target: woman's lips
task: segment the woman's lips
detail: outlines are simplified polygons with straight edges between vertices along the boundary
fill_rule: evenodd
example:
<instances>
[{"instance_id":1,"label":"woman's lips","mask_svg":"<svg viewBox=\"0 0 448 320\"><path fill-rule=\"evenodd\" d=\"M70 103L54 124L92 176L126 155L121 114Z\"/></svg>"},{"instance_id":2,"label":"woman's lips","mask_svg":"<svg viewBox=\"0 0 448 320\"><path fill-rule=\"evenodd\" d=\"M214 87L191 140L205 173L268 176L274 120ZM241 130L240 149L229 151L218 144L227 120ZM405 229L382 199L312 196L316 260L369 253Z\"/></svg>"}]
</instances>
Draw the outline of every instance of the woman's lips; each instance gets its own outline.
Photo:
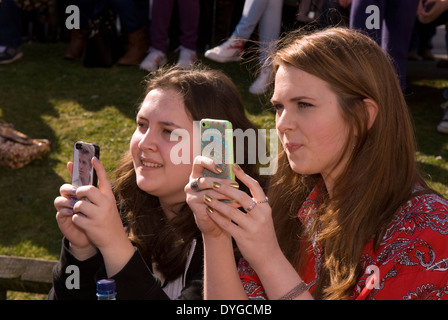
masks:
<instances>
[{"instance_id":1,"label":"woman's lips","mask_svg":"<svg viewBox=\"0 0 448 320\"><path fill-rule=\"evenodd\" d=\"M285 147L288 151L289 152L291 153L301 148L303 145L295 143L287 143L286 142Z\"/></svg>"},{"instance_id":2,"label":"woman's lips","mask_svg":"<svg viewBox=\"0 0 448 320\"><path fill-rule=\"evenodd\" d=\"M143 167L148 168L159 168L163 167L163 165L151 159L145 158L141 158L140 161Z\"/></svg>"}]
</instances>

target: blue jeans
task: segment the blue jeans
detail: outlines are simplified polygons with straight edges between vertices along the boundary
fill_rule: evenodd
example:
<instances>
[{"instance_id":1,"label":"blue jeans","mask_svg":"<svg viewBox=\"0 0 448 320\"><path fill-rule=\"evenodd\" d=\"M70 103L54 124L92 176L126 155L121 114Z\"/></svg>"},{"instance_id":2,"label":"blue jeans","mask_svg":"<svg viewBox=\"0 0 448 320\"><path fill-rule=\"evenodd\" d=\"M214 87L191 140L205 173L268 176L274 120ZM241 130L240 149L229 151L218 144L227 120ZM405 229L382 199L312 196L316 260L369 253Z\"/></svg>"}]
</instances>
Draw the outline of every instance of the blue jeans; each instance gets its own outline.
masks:
<instances>
[{"instance_id":1,"label":"blue jeans","mask_svg":"<svg viewBox=\"0 0 448 320\"><path fill-rule=\"evenodd\" d=\"M280 32L282 17L283 0L246 0L244 4L242 15L232 35L235 37L242 39L249 39L258 23L259 25L259 38L260 42L259 51L260 54L259 59L261 66L267 61L275 43L279 36Z\"/></svg>"},{"instance_id":2,"label":"blue jeans","mask_svg":"<svg viewBox=\"0 0 448 320\"><path fill-rule=\"evenodd\" d=\"M0 4L0 46L3 46L17 48L21 45L21 27L20 12L14 1L15 0L3 0Z\"/></svg>"},{"instance_id":3,"label":"blue jeans","mask_svg":"<svg viewBox=\"0 0 448 320\"><path fill-rule=\"evenodd\" d=\"M119 17L123 33L129 34L134 32L141 28L145 23L145 18L147 18L149 13L148 10L148 0L109 0L112 7Z\"/></svg>"},{"instance_id":4,"label":"blue jeans","mask_svg":"<svg viewBox=\"0 0 448 320\"><path fill-rule=\"evenodd\" d=\"M364 31L378 43L391 57L395 65L402 89L404 90L406 85L406 70L407 56L414 23L416 18L416 13L419 0L353 0L351 9L350 20L350 28ZM370 5L375 5L379 8L381 25L379 29L367 29L366 25L366 21L371 15L371 13L366 13L366 8Z\"/></svg>"}]
</instances>

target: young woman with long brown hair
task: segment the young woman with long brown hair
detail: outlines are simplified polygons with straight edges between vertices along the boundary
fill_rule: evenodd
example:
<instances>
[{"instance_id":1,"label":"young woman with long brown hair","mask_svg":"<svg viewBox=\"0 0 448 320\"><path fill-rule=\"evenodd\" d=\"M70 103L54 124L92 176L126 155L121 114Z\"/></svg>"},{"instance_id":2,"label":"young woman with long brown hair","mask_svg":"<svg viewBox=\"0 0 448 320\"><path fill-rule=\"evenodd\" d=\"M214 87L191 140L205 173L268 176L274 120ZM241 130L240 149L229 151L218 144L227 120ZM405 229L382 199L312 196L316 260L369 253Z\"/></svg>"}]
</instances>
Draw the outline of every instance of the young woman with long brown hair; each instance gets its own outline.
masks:
<instances>
[{"instance_id":1,"label":"young woman with long brown hair","mask_svg":"<svg viewBox=\"0 0 448 320\"><path fill-rule=\"evenodd\" d=\"M98 176L99 187L83 186L75 188L67 183L60 188L61 195L55 199L55 206L58 212L56 218L64 237L60 260L54 271L54 286L50 297L57 299L96 299L96 281L105 278L115 279L117 286L117 299L202 299L203 285L203 251L202 240L191 210L185 201L184 187L189 181L193 158L194 122L206 118L225 119L232 122L234 128L246 129L256 129L247 118L238 90L231 80L221 72L198 66L191 70L184 70L173 68L162 68L149 76L146 95L138 111L135 131L130 142L130 148L119 164L115 174L116 178L112 186L102 165L96 158L92 162ZM180 142L172 137L172 133L181 138L190 149L181 151L190 154L189 162L176 164L172 157L172 150ZM77 266L81 275L80 288L71 291L66 285L67 277L66 268L70 265ZM249 164L244 167L254 175L258 175L255 164ZM74 196L82 201L72 201ZM69 163L70 172L73 164Z\"/></svg>"},{"instance_id":2,"label":"young woman with long brown hair","mask_svg":"<svg viewBox=\"0 0 448 320\"><path fill-rule=\"evenodd\" d=\"M236 167L236 177L251 190L251 196L227 186L209 191L196 192L187 187L187 201L196 216L196 221L203 234L205 253L205 297L211 299L267 298L272 299L448 299L448 202L428 187L418 170L415 158L415 141L409 113L391 61L375 42L359 32L342 28L331 28L310 34L291 33L282 40L273 58L275 74L275 89L271 100L276 112L276 128L282 147L279 153L277 173L272 177L267 198L255 179ZM196 159L190 179L200 176L204 168L211 168L214 164L204 159ZM231 260L231 239L234 238L243 257L237 268ZM246 214L217 199L224 196L233 199L245 209ZM200 189L213 188L213 178L201 178Z\"/></svg>"}]
</instances>

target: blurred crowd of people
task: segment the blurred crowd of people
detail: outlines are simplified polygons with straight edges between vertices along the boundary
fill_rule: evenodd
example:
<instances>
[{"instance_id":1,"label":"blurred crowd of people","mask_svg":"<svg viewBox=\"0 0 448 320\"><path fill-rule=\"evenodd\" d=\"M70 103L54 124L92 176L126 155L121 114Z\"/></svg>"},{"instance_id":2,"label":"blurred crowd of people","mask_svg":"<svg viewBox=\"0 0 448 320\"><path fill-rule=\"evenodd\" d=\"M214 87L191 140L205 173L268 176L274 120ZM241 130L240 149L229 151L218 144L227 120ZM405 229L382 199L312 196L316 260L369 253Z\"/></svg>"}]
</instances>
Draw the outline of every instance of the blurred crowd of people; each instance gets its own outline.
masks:
<instances>
[{"instance_id":1,"label":"blurred crowd of people","mask_svg":"<svg viewBox=\"0 0 448 320\"><path fill-rule=\"evenodd\" d=\"M306 25L320 28L335 25L363 30L387 51L394 62L403 91L406 86L406 65L408 60L434 60L432 40L436 32L436 26L447 25L448 15L448 0L402 0L391 2L380 0L238 0L231 1L171 0L103 0L97 1L77 0L69 3L79 8L79 29L70 29L67 49L64 54L65 59L77 59L85 55L88 40L94 36L101 37L89 52L94 51L98 59L111 60L98 66L123 65L139 65L140 69L150 72L156 70L168 62L167 51L178 53L176 65L182 68L189 68L198 60L198 52L204 52L205 58L221 63L241 61L246 49L256 43L257 53L252 49L250 56L259 62L257 76L248 91L253 94L264 94L272 81L270 56L282 32ZM50 11L51 3L63 8L67 4L65 0L56 1L44 0L27 1L17 0L1 0L0 5L0 64L10 63L22 58L21 41L24 26L20 22L24 11ZM113 42L110 35L101 35L118 28L122 40ZM448 133L447 115L438 127L439 132ZM218 26L224 19L227 30L217 34ZM436 65L443 68L448 67L448 60L440 59ZM63 11L60 20L65 20L68 14ZM377 27L366 25L373 19ZM448 28L444 37L448 45ZM368 11L371 5L375 6L373 11ZM95 62L89 61L90 66L95 66ZM122 50L113 50L120 45ZM177 27L173 33L173 24Z\"/></svg>"}]
</instances>

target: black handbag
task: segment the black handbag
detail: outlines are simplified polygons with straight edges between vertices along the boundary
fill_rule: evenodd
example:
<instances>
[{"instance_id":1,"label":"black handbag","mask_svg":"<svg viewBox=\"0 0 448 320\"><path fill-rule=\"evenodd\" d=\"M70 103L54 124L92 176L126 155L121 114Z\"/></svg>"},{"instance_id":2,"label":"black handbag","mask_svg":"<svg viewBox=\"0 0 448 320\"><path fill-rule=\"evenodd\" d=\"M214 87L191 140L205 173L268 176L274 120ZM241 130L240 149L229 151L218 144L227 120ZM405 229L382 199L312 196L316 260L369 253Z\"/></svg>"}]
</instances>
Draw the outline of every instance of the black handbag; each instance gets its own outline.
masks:
<instances>
[{"instance_id":1,"label":"black handbag","mask_svg":"<svg viewBox=\"0 0 448 320\"><path fill-rule=\"evenodd\" d=\"M124 48L123 43L118 33L116 26L116 14L111 10L106 10L103 14L93 21L91 26L84 53L83 62L84 66L89 67L111 67L121 56L124 52Z\"/></svg>"}]
</instances>

